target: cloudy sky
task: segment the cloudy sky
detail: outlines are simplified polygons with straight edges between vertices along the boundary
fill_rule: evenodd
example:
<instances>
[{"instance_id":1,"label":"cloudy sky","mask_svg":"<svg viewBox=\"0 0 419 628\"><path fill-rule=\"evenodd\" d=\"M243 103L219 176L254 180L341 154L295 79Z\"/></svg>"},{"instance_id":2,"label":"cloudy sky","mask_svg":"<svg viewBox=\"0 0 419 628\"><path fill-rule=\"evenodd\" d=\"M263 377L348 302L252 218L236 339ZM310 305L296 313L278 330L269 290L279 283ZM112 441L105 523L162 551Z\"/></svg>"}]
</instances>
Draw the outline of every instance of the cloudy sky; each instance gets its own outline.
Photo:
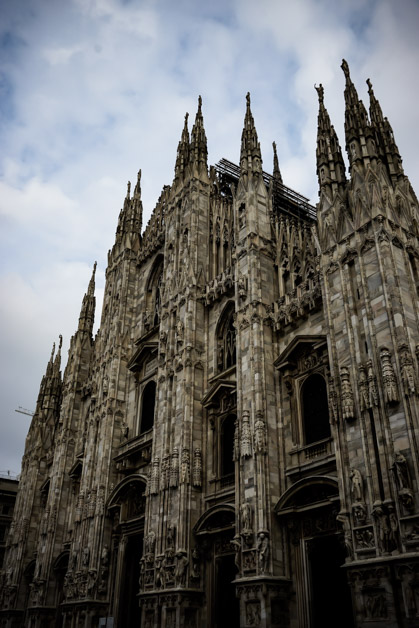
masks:
<instances>
[{"instance_id":1,"label":"cloudy sky","mask_svg":"<svg viewBox=\"0 0 419 628\"><path fill-rule=\"evenodd\" d=\"M366 79L370 77L385 114L390 118L406 169L417 192L419 188L418 114L419 4L417 0L187 0L0 0L0 283L1 399L0 422L0 471L18 472L30 417L14 412L20 405L33 411L40 381L54 341L63 333L65 356L95 259L98 263L97 298L102 299L107 251L111 246L128 179L134 181L140 167L146 221L164 184L172 183L176 149L186 111L195 114L198 94L202 95L210 164L223 157L238 162L246 92L250 93L266 171L272 171L272 141L276 139L284 182L316 202L315 150L317 97L312 85L323 82L327 107L343 144L343 99L344 77L339 65L345 57L361 98L367 101Z\"/></svg>"}]
</instances>

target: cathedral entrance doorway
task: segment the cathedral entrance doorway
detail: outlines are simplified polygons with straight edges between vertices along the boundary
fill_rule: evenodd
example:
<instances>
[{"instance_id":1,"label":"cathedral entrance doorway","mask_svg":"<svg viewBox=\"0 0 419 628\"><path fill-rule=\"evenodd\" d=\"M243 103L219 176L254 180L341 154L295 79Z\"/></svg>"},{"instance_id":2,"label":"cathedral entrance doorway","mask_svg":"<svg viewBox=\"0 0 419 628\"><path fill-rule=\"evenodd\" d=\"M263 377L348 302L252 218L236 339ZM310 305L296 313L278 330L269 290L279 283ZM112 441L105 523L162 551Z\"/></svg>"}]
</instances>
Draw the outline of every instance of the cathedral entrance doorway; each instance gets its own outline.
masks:
<instances>
[{"instance_id":1,"label":"cathedral entrance doorway","mask_svg":"<svg viewBox=\"0 0 419 628\"><path fill-rule=\"evenodd\" d=\"M229 554L215 558L215 569L214 610L215 628L240 628L240 616L239 599L236 597L234 581L237 573L237 569L234 562L234 555Z\"/></svg>"},{"instance_id":2,"label":"cathedral entrance doorway","mask_svg":"<svg viewBox=\"0 0 419 628\"><path fill-rule=\"evenodd\" d=\"M143 544L143 534L138 534L126 537L121 583L118 622L118 627L126 627L131 626L139 628L141 624L141 611L138 598L140 571L140 559L142 554Z\"/></svg>"},{"instance_id":3,"label":"cathedral entrance doorway","mask_svg":"<svg viewBox=\"0 0 419 628\"><path fill-rule=\"evenodd\" d=\"M235 513L234 506L230 504L224 504L213 507L202 516L195 527L198 547L205 558L205 589L207 593L207 625L213 628L240 628L240 611L239 600L236 596L235 586L234 582L238 571L235 562L234 548L231 542L235 533Z\"/></svg>"},{"instance_id":4,"label":"cathedral entrance doorway","mask_svg":"<svg viewBox=\"0 0 419 628\"><path fill-rule=\"evenodd\" d=\"M339 538L336 534L316 537L306 542L306 549L307 553L310 596L310 628L334 628L338 625L342 628L352 628L353 624L351 597L345 571L342 567L345 561L345 553Z\"/></svg>"},{"instance_id":5,"label":"cathedral entrance doorway","mask_svg":"<svg viewBox=\"0 0 419 628\"><path fill-rule=\"evenodd\" d=\"M329 476L313 476L296 482L281 497L275 509L283 527L288 529L289 537L291 542L289 546L292 577L296 594L295 607L290 609L290 613L298 618L298 625L302 628L334 628L338 625L342 628L350 628L354 625L350 591L345 568L345 552L343 540L343 533L337 521L340 505L338 489L336 478Z\"/></svg>"}]
</instances>

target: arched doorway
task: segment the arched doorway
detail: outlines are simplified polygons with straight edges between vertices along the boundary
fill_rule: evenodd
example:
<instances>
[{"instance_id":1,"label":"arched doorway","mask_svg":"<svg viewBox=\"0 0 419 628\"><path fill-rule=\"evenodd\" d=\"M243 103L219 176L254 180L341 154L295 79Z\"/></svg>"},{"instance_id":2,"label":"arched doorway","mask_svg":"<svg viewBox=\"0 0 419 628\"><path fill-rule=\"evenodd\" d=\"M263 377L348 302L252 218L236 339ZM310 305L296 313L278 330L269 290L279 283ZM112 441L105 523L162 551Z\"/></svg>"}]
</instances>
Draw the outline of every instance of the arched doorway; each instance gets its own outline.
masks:
<instances>
[{"instance_id":1,"label":"arched doorway","mask_svg":"<svg viewBox=\"0 0 419 628\"><path fill-rule=\"evenodd\" d=\"M240 609L234 582L238 571L235 562L234 548L231 543L235 533L235 509L231 504L223 504L214 507L207 511L199 520L195 527L195 532L198 544L202 549L202 553L205 558L205 588L207 592L207 603L208 625L212 628L240 628Z\"/></svg>"},{"instance_id":2,"label":"arched doorway","mask_svg":"<svg viewBox=\"0 0 419 628\"><path fill-rule=\"evenodd\" d=\"M124 479L113 491L109 499L108 508L113 514L118 523L114 530L113 550L115 567L114 584L112 588L113 602L113 614L115 618L115 628L124 628L130 626L141 628L141 612L138 599L140 571L140 561L143 551L146 480L141 476L136 474Z\"/></svg>"},{"instance_id":3,"label":"arched doorway","mask_svg":"<svg viewBox=\"0 0 419 628\"><path fill-rule=\"evenodd\" d=\"M330 476L314 476L297 481L282 495L275 509L283 527L289 534L289 545L291 574L296 594L294 609L290 609L292 614L298 618L298 625L302 628L351 628L354 624L350 591L344 567L345 555L343 535L336 518L340 509L337 479Z\"/></svg>"}]
</instances>

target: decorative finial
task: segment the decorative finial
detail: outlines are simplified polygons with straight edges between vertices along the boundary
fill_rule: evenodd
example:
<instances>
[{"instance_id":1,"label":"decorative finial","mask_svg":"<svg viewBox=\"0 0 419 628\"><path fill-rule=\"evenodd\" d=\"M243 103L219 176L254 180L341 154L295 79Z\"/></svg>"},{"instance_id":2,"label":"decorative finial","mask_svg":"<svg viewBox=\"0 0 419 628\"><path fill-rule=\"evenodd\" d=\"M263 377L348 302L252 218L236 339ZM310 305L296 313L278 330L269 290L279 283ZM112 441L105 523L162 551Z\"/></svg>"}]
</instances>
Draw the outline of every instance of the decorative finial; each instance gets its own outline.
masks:
<instances>
[{"instance_id":1,"label":"decorative finial","mask_svg":"<svg viewBox=\"0 0 419 628\"><path fill-rule=\"evenodd\" d=\"M322 85L323 84L319 84L318 88L315 83L314 85L315 90L316 89L318 95L319 103L321 106L324 102L324 89Z\"/></svg>"},{"instance_id":2,"label":"decorative finial","mask_svg":"<svg viewBox=\"0 0 419 628\"><path fill-rule=\"evenodd\" d=\"M129 181L128 180L127 187L127 198L130 199L131 182Z\"/></svg>"},{"instance_id":3,"label":"decorative finial","mask_svg":"<svg viewBox=\"0 0 419 628\"><path fill-rule=\"evenodd\" d=\"M246 97L247 106L250 107L250 92L247 92Z\"/></svg>"},{"instance_id":4,"label":"decorative finial","mask_svg":"<svg viewBox=\"0 0 419 628\"><path fill-rule=\"evenodd\" d=\"M141 169L139 169L137 177L137 181L139 185L140 184L142 172Z\"/></svg>"},{"instance_id":5,"label":"decorative finial","mask_svg":"<svg viewBox=\"0 0 419 628\"><path fill-rule=\"evenodd\" d=\"M368 86L368 90L370 95L373 95L374 91L373 93L373 87L370 79L368 78L366 81L366 82Z\"/></svg>"},{"instance_id":6,"label":"decorative finial","mask_svg":"<svg viewBox=\"0 0 419 628\"><path fill-rule=\"evenodd\" d=\"M55 343L54 341L51 353L51 357L50 359L52 362L55 352Z\"/></svg>"},{"instance_id":7,"label":"decorative finial","mask_svg":"<svg viewBox=\"0 0 419 628\"><path fill-rule=\"evenodd\" d=\"M60 351L62 347L63 337L60 333L59 338L59 351Z\"/></svg>"},{"instance_id":8,"label":"decorative finial","mask_svg":"<svg viewBox=\"0 0 419 628\"><path fill-rule=\"evenodd\" d=\"M275 157L276 155L277 157L277 146L275 141L272 142L272 144Z\"/></svg>"},{"instance_id":9,"label":"decorative finial","mask_svg":"<svg viewBox=\"0 0 419 628\"><path fill-rule=\"evenodd\" d=\"M350 76L349 67L347 62L344 58L342 61L341 67L344 73L347 80L351 79L350 78Z\"/></svg>"},{"instance_id":10,"label":"decorative finial","mask_svg":"<svg viewBox=\"0 0 419 628\"><path fill-rule=\"evenodd\" d=\"M198 100L198 110L201 111L202 103L202 99L201 95L199 95Z\"/></svg>"},{"instance_id":11,"label":"decorative finial","mask_svg":"<svg viewBox=\"0 0 419 628\"><path fill-rule=\"evenodd\" d=\"M94 262L93 271L93 276L95 275L97 266L97 261Z\"/></svg>"},{"instance_id":12,"label":"decorative finial","mask_svg":"<svg viewBox=\"0 0 419 628\"><path fill-rule=\"evenodd\" d=\"M185 127L187 127L189 114L187 111L185 114Z\"/></svg>"}]
</instances>

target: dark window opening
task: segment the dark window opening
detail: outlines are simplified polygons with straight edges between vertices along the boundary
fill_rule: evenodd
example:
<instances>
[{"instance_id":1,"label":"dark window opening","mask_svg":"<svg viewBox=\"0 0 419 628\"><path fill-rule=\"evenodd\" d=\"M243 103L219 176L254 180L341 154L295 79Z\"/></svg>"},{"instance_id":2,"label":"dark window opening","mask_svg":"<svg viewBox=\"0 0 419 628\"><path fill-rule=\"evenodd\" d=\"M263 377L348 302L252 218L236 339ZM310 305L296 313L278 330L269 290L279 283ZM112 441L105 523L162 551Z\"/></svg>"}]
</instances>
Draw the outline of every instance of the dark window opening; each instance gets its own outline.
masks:
<instances>
[{"instance_id":1,"label":"dark window opening","mask_svg":"<svg viewBox=\"0 0 419 628\"><path fill-rule=\"evenodd\" d=\"M234 462L233 457L235 428L236 415L230 415L222 421L221 432L221 476L223 477L234 473Z\"/></svg>"},{"instance_id":2,"label":"dark window opening","mask_svg":"<svg viewBox=\"0 0 419 628\"><path fill-rule=\"evenodd\" d=\"M305 440L305 444L313 443L331 436L330 429L328 403L326 385L324 378L319 374L312 374L303 383L301 396L302 402L303 425Z\"/></svg>"},{"instance_id":3,"label":"dark window opening","mask_svg":"<svg viewBox=\"0 0 419 628\"><path fill-rule=\"evenodd\" d=\"M142 397L141 417L140 424L140 434L144 433L153 428L154 422L155 401L156 397L156 384L153 380L145 386Z\"/></svg>"}]
</instances>

